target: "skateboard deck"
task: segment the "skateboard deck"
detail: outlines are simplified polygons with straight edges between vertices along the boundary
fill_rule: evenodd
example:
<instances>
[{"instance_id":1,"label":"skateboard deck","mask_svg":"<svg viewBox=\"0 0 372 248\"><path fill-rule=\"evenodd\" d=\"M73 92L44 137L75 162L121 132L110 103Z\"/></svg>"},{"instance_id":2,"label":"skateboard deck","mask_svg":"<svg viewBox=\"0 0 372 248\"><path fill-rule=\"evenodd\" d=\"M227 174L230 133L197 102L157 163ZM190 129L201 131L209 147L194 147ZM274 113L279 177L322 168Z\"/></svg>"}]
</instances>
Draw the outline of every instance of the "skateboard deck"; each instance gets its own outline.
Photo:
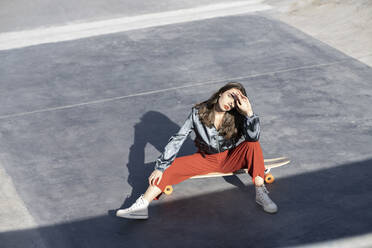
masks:
<instances>
[{"instance_id":1,"label":"skateboard deck","mask_svg":"<svg viewBox=\"0 0 372 248\"><path fill-rule=\"evenodd\" d=\"M285 165L289 163L290 161L288 158L284 157L280 157L278 158L270 159L266 159L264 160L265 166L265 175L267 175L273 167L274 168L279 167ZM228 173L223 173L215 172L203 175L194 176L189 179L205 178L212 177L227 176L239 174L246 174L248 173L248 169L241 169L236 171ZM268 182L266 183L272 183L270 182L272 181Z\"/></svg>"},{"instance_id":2,"label":"skateboard deck","mask_svg":"<svg viewBox=\"0 0 372 248\"><path fill-rule=\"evenodd\" d=\"M273 175L270 173L271 169L283 166L290 163L290 160L286 157L277 157L279 158L265 159L264 158L265 170L265 177L264 179L266 183L273 183L275 179ZM240 174L248 174L248 169L241 169L236 171L228 173L224 173L216 172L190 177L190 179L194 179L207 178L213 177L228 176ZM169 186L166 186L163 193L169 195L173 192L173 188L172 185L167 185Z\"/></svg>"}]
</instances>

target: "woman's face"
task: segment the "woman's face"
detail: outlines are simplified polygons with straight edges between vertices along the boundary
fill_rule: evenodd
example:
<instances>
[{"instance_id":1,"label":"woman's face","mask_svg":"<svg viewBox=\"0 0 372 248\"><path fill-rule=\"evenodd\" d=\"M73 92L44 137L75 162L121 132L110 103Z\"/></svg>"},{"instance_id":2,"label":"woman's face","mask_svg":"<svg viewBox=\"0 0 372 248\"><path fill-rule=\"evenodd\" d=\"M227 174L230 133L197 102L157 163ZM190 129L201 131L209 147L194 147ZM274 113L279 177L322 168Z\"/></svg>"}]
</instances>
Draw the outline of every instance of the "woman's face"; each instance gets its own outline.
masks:
<instances>
[{"instance_id":1,"label":"woman's face","mask_svg":"<svg viewBox=\"0 0 372 248\"><path fill-rule=\"evenodd\" d=\"M218 100L218 105L219 109L226 112L227 111L229 111L234 108L236 104L235 101L234 96L235 98L238 94L242 94L241 91L235 88L233 88L231 89L226 91L222 93L221 94Z\"/></svg>"}]
</instances>

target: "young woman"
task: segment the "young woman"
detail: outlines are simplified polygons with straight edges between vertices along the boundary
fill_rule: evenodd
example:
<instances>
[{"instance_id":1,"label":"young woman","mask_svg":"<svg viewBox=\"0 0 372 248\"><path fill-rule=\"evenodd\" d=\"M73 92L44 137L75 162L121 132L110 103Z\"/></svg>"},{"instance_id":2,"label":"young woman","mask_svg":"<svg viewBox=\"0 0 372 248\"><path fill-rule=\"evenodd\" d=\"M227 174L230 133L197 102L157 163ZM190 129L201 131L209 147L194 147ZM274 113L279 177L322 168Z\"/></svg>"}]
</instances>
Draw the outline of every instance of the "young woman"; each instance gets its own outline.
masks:
<instances>
[{"instance_id":1,"label":"young woman","mask_svg":"<svg viewBox=\"0 0 372 248\"><path fill-rule=\"evenodd\" d=\"M191 112L177 134L171 137L163 152L156 161L155 169L148 179L149 186L146 192L138 198L130 208L120 209L115 213L119 217L137 219L148 219L148 204L163 191L167 185L175 185L193 176L216 172L232 172L242 168L247 168L256 189L256 202L263 207L263 210L269 213L276 213L278 209L276 204L269 198L267 189L264 184L264 163L263 154L259 142L260 131L259 118L253 111L244 87L240 83L230 82L221 88L207 100L193 106ZM195 132L196 137L194 142L199 151L191 155L175 158L179 150L191 131Z\"/></svg>"}]
</instances>

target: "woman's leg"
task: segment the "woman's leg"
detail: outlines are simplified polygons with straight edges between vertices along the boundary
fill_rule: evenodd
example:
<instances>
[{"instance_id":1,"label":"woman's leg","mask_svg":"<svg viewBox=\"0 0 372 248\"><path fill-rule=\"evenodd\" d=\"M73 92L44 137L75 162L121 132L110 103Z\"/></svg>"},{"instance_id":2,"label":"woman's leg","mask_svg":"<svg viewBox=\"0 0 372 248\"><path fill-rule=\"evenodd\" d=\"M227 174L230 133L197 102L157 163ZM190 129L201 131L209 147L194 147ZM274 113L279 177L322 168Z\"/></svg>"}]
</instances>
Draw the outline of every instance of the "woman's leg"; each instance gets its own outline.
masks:
<instances>
[{"instance_id":1,"label":"woman's leg","mask_svg":"<svg viewBox=\"0 0 372 248\"><path fill-rule=\"evenodd\" d=\"M277 205L269 198L267 189L264 184L264 171L265 171L263 155L261 147L258 141L256 142L246 142L248 141L240 143L236 148L231 150L228 154L224 164L223 169L227 171L234 171L243 168L248 168L248 172L252 177L253 183L255 184L256 196L256 202L263 207L263 211L270 213L276 213L278 209Z\"/></svg>"},{"instance_id":2,"label":"woman's leg","mask_svg":"<svg viewBox=\"0 0 372 248\"><path fill-rule=\"evenodd\" d=\"M222 172L230 172L238 170L243 168L247 168L249 173L252 178L253 184L257 186L263 185L264 181L264 173L265 171L263 154L262 149L258 141L254 142L244 141L234 148L228 151L227 157L226 157L225 161L222 166Z\"/></svg>"},{"instance_id":3,"label":"woman's leg","mask_svg":"<svg viewBox=\"0 0 372 248\"><path fill-rule=\"evenodd\" d=\"M150 185L144 194L144 197L148 202L149 203L162 192L158 187Z\"/></svg>"},{"instance_id":4,"label":"woman's leg","mask_svg":"<svg viewBox=\"0 0 372 248\"><path fill-rule=\"evenodd\" d=\"M155 185L162 193L167 185L175 185L193 176L205 174L217 171L219 167L219 165L216 158L216 154L212 155L207 155L203 156L201 153L197 152L197 153L191 155L179 157L174 160L170 167L167 168L164 172L160 183Z\"/></svg>"},{"instance_id":5,"label":"woman's leg","mask_svg":"<svg viewBox=\"0 0 372 248\"><path fill-rule=\"evenodd\" d=\"M156 197L163 192L166 186L170 185L174 185L179 183L195 175L199 175L208 173L213 172L217 170L217 163L214 163L214 158L211 156L204 157L198 152L191 155L179 157L174 160L170 167L167 168L163 173L160 183L154 186L150 185L145 192L142 197L147 201L148 204Z\"/></svg>"}]
</instances>

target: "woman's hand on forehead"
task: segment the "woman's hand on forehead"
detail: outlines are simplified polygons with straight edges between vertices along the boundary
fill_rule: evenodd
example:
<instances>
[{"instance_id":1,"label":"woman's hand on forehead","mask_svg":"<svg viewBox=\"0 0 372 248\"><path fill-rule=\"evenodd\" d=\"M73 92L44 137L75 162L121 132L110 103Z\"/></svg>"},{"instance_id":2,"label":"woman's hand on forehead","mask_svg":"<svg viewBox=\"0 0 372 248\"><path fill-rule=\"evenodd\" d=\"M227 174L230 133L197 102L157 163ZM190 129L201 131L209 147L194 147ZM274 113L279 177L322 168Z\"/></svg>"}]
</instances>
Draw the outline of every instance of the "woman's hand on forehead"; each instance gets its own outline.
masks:
<instances>
[{"instance_id":1,"label":"woman's hand on forehead","mask_svg":"<svg viewBox=\"0 0 372 248\"><path fill-rule=\"evenodd\" d=\"M241 91L233 89L232 94L234 94L234 97L238 111L245 115L251 116L253 113L251 105L249 101L248 97L244 96L241 92Z\"/></svg>"},{"instance_id":2,"label":"woman's hand on forehead","mask_svg":"<svg viewBox=\"0 0 372 248\"><path fill-rule=\"evenodd\" d=\"M231 92L234 94L238 96L238 95L242 95L241 91L240 91L236 89L235 89Z\"/></svg>"},{"instance_id":3,"label":"woman's hand on forehead","mask_svg":"<svg viewBox=\"0 0 372 248\"><path fill-rule=\"evenodd\" d=\"M242 94L239 90L233 90L231 93L233 94L235 102L236 101L240 100L239 99L239 95L241 98Z\"/></svg>"}]
</instances>

